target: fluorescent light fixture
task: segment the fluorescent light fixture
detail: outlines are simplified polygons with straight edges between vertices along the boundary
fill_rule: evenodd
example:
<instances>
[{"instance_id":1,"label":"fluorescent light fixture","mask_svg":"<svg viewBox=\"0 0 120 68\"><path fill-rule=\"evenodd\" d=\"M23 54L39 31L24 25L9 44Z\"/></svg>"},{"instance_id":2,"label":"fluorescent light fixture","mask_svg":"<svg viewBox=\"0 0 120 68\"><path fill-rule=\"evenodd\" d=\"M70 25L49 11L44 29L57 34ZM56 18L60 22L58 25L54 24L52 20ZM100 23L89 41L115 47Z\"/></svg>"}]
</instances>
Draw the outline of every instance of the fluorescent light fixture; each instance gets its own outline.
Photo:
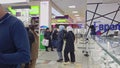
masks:
<instances>
[{"instance_id":1,"label":"fluorescent light fixture","mask_svg":"<svg viewBox=\"0 0 120 68\"><path fill-rule=\"evenodd\" d=\"M75 15L77 17L80 15Z\"/></svg>"},{"instance_id":2,"label":"fluorescent light fixture","mask_svg":"<svg viewBox=\"0 0 120 68\"><path fill-rule=\"evenodd\" d=\"M78 13L78 11L72 11L72 13Z\"/></svg>"},{"instance_id":3,"label":"fluorescent light fixture","mask_svg":"<svg viewBox=\"0 0 120 68\"><path fill-rule=\"evenodd\" d=\"M67 7L71 8L76 8L76 6L74 5L72 5Z\"/></svg>"}]
</instances>

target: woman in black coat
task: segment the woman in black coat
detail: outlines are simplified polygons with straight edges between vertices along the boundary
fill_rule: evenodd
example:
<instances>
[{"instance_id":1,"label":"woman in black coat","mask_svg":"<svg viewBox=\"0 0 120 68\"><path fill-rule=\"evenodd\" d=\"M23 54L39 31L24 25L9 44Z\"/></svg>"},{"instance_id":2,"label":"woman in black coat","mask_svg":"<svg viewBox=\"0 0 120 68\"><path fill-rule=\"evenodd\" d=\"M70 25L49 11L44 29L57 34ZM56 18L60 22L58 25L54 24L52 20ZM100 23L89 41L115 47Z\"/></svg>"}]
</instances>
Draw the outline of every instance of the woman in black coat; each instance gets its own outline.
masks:
<instances>
[{"instance_id":1,"label":"woman in black coat","mask_svg":"<svg viewBox=\"0 0 120 68\"><path fill-rule=\"evenodd\" d=\"M71 26L68 26L67 29L66 38L66 42L64 52L64 59L65 57L64 61L66 62L70 62L69 61L73 63L75 62L75 57L74 50L75 52L74 46L75 36L73 32L73 30ZM70 58L69 60L68 53L70 53Z\"/></svg>"},{"instance_id":2,"label":"woman in black coat","mask_svg":"<svg viewBox=\"0 0 120 68\"><path fill-rule=\"evenodd\" d=\"M48 46L45 46L46 50L47 51L48 51L48 47L51 47L51 51L53 51L53 48L51 44L51 33L49 29L50 28L46 28L46 30L44 34L44 38L48 40L49 40L49 42Z\"/></svg>"}]
</instances>

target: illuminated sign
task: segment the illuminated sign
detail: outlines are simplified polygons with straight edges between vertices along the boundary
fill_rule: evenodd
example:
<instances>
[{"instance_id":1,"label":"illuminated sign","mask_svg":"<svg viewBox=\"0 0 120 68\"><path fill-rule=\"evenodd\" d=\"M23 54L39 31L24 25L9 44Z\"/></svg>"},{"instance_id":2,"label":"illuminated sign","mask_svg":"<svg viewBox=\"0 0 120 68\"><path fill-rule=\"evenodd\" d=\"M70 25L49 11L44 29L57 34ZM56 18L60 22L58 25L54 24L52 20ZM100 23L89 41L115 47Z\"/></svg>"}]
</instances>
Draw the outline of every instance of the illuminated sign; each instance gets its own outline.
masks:
<instances>
[{"instance_id":1,"label":"illuminated sign","mask_svg":"<svg viewBox=\"0 0 120 68\"><path fill-rule=\"evenodd\" d=\"M4 4L17 3L22 3L29 2L29 0L0 0L0 4Z\"/></svg>"},{"instance_id":2,"label":"illuminated sign","mask_svg":"<svg viewBox=\"0 0 120 68\"><path fill-rule=\"evenodd\" d=\"M30 15L36 15L40 13L39 10L40 10L40 6L31 6L30 13L29 11ZM16 15L16 11L17 12L14 8L13 10L12 7L8 7L8 10L14 15Z\"/></svg>"},{"instance_id":3,"label":"illuminated sign","mask_svg":"<svg viewBox=\"0 0 120 68\"><path fill-rule=\"evenodd\" d=\"M31 15L35 15L36 13L36 15L40 13L39 10L40 12L40 6L31 6L30 13Z\"/></svg>"},{"instance_id":4,"label":"illuminated sign","mask_svg":"<svg viewBox=\"0 0 120 68\"><path fill-rule=\"evenodd\" d=\"M99 31L104 30L105 33L107 30L120 30L120 24L101 24L97 25L95 21L94 24L94 26L97 27L98 25L98 30L101 30Z\"/></svg>"}]
</instances>

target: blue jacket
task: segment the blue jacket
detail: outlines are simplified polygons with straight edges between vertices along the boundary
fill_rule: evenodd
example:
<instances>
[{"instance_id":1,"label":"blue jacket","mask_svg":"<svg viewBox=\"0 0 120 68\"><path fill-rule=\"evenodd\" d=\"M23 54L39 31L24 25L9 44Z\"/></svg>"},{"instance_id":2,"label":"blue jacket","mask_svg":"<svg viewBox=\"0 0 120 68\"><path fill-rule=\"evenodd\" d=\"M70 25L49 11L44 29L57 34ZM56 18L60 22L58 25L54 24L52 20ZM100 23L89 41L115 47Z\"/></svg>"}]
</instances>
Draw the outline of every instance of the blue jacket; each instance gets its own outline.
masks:
<instances>
[{"instance_id":1,"label":"blue jacket","mask_svg":"<svg viewBox=\"0 0 120 68\"><path fill-rule=\"evenodd\" d=\"M57 44L57 51L60 52L61 52L63 47L64 41L64 30L58 32L58 36L57 41L58 39Z\"/></svg>"},{"instance_id":2,"label":"blue jacket","mask_svg":"<svg viewBox=\"0 0 120 68\"><path fill-rule=\"evenodd\" d=\"M0 19L0 68L21 68L17 66L20 66L21 63L26 63L30 61L30 47L26 30L23 25L22 22L15 17L7 13L4 17Z\"/></svg>"}]
</instances>

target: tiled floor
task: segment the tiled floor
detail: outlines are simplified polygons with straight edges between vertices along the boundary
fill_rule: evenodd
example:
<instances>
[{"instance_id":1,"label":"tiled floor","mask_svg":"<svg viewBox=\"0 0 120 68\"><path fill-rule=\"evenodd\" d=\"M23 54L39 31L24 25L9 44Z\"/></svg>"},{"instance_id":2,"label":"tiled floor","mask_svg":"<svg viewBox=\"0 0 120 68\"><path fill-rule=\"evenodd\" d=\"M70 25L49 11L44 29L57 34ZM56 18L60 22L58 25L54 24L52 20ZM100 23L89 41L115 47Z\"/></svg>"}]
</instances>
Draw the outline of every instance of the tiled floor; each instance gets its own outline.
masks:
<instances>
[{"instance_id":1,"label":"tiled floor","mask_svg":"<svg viewBox=\"0 0 120 68\"><path fill-rule=\"evenodd\" d=\"M99 68L98 65L97 65L94 63L92 61L90 57L85 57L83 53L82 52L84 49L85 48L83 42L82 43L80 39L79 41L81 42L77 42L75 45L75 48L76 62L77 63L73 64L64 65L63 62L61 63L56 62L56 61L58 58L56 50L48 52L42 51L39 52L39 57L37 61L36 68ZM92 45L95 43L91 43Z\"/></svg>"}]
</instances>

